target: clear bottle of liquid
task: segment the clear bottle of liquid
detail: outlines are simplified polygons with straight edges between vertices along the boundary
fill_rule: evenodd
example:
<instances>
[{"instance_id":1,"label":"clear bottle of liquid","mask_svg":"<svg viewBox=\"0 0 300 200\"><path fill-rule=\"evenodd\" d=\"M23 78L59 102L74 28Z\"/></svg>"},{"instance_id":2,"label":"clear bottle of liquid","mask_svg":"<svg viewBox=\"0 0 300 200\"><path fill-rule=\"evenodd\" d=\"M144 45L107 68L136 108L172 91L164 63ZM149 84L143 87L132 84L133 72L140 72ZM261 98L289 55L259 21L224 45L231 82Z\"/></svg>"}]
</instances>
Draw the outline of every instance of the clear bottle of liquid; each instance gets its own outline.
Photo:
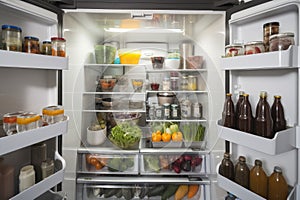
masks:
<instances>
[{"instance_id":1,"label":"clear bottle of liquid","mask_svg":"<svg viewBox=\"0 0 300 200\"><path fill-rule=\"evenodd\" d=\"M273 138L273 131L272 129L273 125L270 108L269 104L267 101L267 93L264 91L263 90L260 94L260 99L257 105L256 110L256 114L254 122L255 126L254 125L255 130L255 134L256 134L263 137L269 138Z\"/></svg>"},{"instance_id":2,"label":"clear bottle of liquid","mask_svg":"<svg viewBox=\"0 0 300 200\"><path fill-rule=\"evenodd\" d=\"M253 117L252 112L251 105L249 101L249 94L245 94L243 95L244 99L240 106L239 117L238 116L238 121L237 126L238 124L238 129L245 132L252 133L253 131Z\"/></svg>"},{"instance_id":3,"label":"clear bottle of liquid","mask_svg":"<svg viewBox=\"0 0 300 200\"><path fill-rule=\"evenodd\" d=\"M242 101L243 103L244 98L243 93L244 95L244 91L239 91L239 97L235 107L235 113L236 121L237 123L238 121L238 120L240 112L240 108ZM239 130L238 123L236 125L237 130L238 128Z\"/></svg>"},{"instance_id":4,"label":"clear bottle of liquid","mask_svg":"<svg viewBox=\"0 0 300 200\"><path fill-rule=\"evenodd\" d=\"M238 184L248 189L249 189L249 177L250 171L246 163L246 158L244 156L240 156L239 159L239 160L235 167L235 172L234 181Z\"/></svg>"},{"instance_id":5,"label":"clear bottle of liquid","mask_svg":"<svg viewBox=\"0 0 300 200\"><path fill-rule=\"evenodd\" d=\"M259 195L265 198L267 198L268 190L268 178L265 172L262 167L262 161L260 160L255 160L255 165L250 171L250 190Z\"/></svg>"},{"instance_id":6,"label":"clear bottle of liquid","mask_svg":"<svg viewBox=\"0 0 300 200\"><path fill-rule=\"evenodd\" d=\"M231 160L230 159L230 154L227 152L225 152L224 155L224 157L222 161L220 166L219 167L219 174L220 174L225 177L233 181L234 181L234 166Z\"/></svg>"},{"instance_id":7,"label":"clear bottle of liquid","mask_svg":"<svg viewBox=\"0 0 300 200\"><path fill-rule=\"evenodd\" d=\"M282 105L281 102L281 96L277 95L274 96L274 101L271 108L271 114L273 122L273 134L275 135L276 132L281 131L286 129L286 122L284 114L284 110Z\"/></svg>"},{"instance_id":8,"label":"clear bottle of liquid","mask_svg":"<svg viewBox=\"0 0 300 200\"><path fill-rule=\"evenodd\" d=\"M269 178L268 196L268 200L286 200L288 195L288 185L282 173L282 169L280 167L276 166L275 166L273 172Z\"/></svg>"},{"instance_id":9,"label":"clear bottle of liquid","mask_svg":"<svg viewBox=\"0 0 300 200\"><path fill-rule=\"evenodd\" d=\"M224 105L222 115L222 120L223 126L231 128L234 128L235 126L235 119L234 104L231 97L232 95L231 93L227 93L226 95L226 99Z\"/></svg>"}]
</instances>

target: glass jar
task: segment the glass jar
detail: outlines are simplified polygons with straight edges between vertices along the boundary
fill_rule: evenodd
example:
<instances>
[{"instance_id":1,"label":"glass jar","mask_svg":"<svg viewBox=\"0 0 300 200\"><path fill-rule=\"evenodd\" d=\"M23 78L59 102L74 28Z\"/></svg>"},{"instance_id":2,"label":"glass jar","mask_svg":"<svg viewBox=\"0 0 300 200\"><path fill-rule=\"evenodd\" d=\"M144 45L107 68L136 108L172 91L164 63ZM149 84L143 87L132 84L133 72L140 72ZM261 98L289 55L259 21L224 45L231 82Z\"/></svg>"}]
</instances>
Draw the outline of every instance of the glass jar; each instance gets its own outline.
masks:
<instances>
[{"instance_id":1,"label":"glass jar","mask_svg":"<svg viewBox=\"0 0 300 200\"><path fill-rule=\"evenodd\" d=\"M43 41L42 46L42 54L47 55L52 55L51 42L52 41Z\"/></svg>"},{"instance_id":2,"label":"glass jar","mask_svg":"<svg viewBox=\"0 0 300 200\"><path fill-rule=\"evenodd\" d=\"M172 77L170 78L171 86L171 90L174 90L175 91L179 89L178 86L179 77Z\"/></svg>"},{"instance_id":3,"label":"glass jar","mask_svg":"<svg viewBox=\"0 0 300 200\"><path fill-rule=\"evenodd\" d=\"M188 90L188 76L187 75L183 75L182 77L181 84L181 90Z\"/></svg>"},{"instance_id":4,"label":"glass jar","mask_svg":"<svg viewBox=\"0 0 300 200\"><path fill-rule=\"evenodd\" d=\"M263 25L263 29L264 43L266 52L269 51L269 39L271 35L278 34L279 32L279 22L271 22L267 23Z\"/></svg>"},{"instance_id":5,"label":"glass jar","mask_svg":"<svg viewBox=\"0 0 300 200\"><path fill-rule=\"evenodd\" d=\"M17 120L17 116L24 113L23 111L19 111L19 112L12 113L8 113L3 116L3 128L7 135L11 135L17 133L17 127L16 129Z\"/></svg>"},{"instance_id":6,"label":"glass jar","mask_svg":"<svg viewBox=\"0 0 300 200\"><path fill-rule=\"evenodd\" d=\"M184 118L190 118L191 116L191 104L190 100L186 99L184 99L181 103L181 117Z\"/></svg>"},{"instance_id":7,"label":"glass jar","mask_svg":"<svg viewBox=\"0 0 300 200\"><path fill-rule=\"evenodd\" d=\"M19 192L21 192L34 185L35 183L35 171L33 165L29 165L22 167L20 171L19 178Z\"/></svg>"},{"instance_id":8,"label":"glass jar","mask_svg":"<svg viewBox=\"0 0 300 200\"><path fill-rule=\"evenodd\" d=\"M192 113L193 117L199 119L203 117L203 111L202 107L203 108L201 103L197 102L196 102L192 104Z\"/></svg>"},{"instance_id":9,"label":"glass jar","mask_svg":"<svg viewBox=\"0 0 300 200\"><path fill-rule=\"evenodd\" d=\"M54 161L50 159L46 159L48 160L43 161L41 165L42 177L42 179L44 179L48 177L54 173Z\"/></svg>"},{"instance_id":10,"label":"glass jar","mask_svg":"<svg viewBox=\"0 0 300 200\"><path fill-rule=\"evenodd\" d=\"M171 104L171 118L174 119L178 119L179 117L179 106L176 104Z\"/></svg>"},{"instance_id":11,"label":"glass jar","mask_svg":"<svg viewBox=\"0 0 300 200\"><path fill-rule=\"evenodd\" d=\"M246 44L245 45L245 55L256 54L265 52L265 50L264 43L261 41L254 41L250 42Z\"/></svg>"},{"instance_id":12,"label":"glass jar","mask_svg":"<svg viewBox=\"0 0 300 200\"><path fill-rule=\"evenodd\" d=\"M39 39L36 37L31 36L28 36L24 37L24 52L28 53L32 53L37 54L39 53Z\"/></svg>"},{"instance_id":13,"label":"glass jar","mask_svg":"<svg viewBox=\"0 0 300 200\"><path fill-rule=\"evenodd\" d=\"M21 132L26 131L37 128L41 126L41 116L35 113L24 113L22 114L17 116L17 132Z\"/></svg>"},{"instance_id":14,"label":"glass jar","mask_svg":"<svg viewBox=\"0 0 300 200\"><path fill-rule=\"evenodd\" d=\"M163 85L162 89L165 91L169 91L171 87L171 85L170 78L166 77L165 77L163 81Z\"/></svg>"},{"instance_id":15,"label":"glass jar","mask_svg":"<svg viewBox=\"0 0 300 200\"><path fill-rule=\"evenodd\" d=\"M149 117L150 119L154 119L155 117L155 104L150 104L149 109Z\"/></svg>"},{"instance_id":16,"label":"glass jar","mask_svg":"<svg viewBox=\"0 0 300 200\"><path fill-rule=\"evenodd\" d=\"M188 78L188 90L193 91L197 90L197 77L193 75L189 75Z\"/></svg>"},{"instance_id":17,"label":"glass jar","mask_svg":"<svg viewBox=\"0 0 300 200\"><path fill-rule=\"evenodd\" d=\"M158 104L157 106L156 104L155 113L155 118L158 119L162 119L163 107L162 106Z\"/></svg>"},{"instance_id":18,"label":"glass jar","mask_svg":"<svg viewBox=\"0 0 300 200\"><path fill-rule=\"evenodd\" d=\"M51 124L56 123L62 121L63 121L64 117L64 108L61 106L49 106L44 108L43 109L42 111L43 115L43 119L46 123Z\"/></svg>"},{"instance_id":19,"label":"glass jar","mask_svg":"<svg viewBox=\"0 0 300 200\"><path fill-rule=\"evenodd\" d=\"M52 56L55 56L66 57L66 40L64 38L56 37L52 37L51 40Z\"/></svg>"},{"instance_id":20,"label":"glass jar","mask_svg":"<svg viewBox=\"0 0 300 200\"><path fill-rule=\"evenodd\" d=\"M244 53L243 46L240 44L233 44L225 46L225 57L231 57L241 55L245 54Z\"/></svg>"},{"instance_id":21,"label":"glass jar","mask_svg":"<svg viewBox=\"0 0 300 200\"><path fill-rule=\"evenodd\" d=\"M286 50L288 49L290 45L294 45L295 44L294 37L294 33L282 33L280 34L272 35L270 38L270 51Z\"/></svg>"},{"instance_id":22,"label":"glass jar","mask_svg":"<svg viewBox=\"0 0 300 200\"><path fill-rule=\"evenodd\" d=\"M169 103L165 103L164 105L163 103L163 113L164 119L170 119L170 113L171 115L170 108L170 104Z\"/></svg>"},{"instance_id":23,"label":"glass jar","mask_svg":"<svg viewBox=\"0 0 300 200\"><path fill-rule=\"evenodd\" d=\"M22 50L22 38L21 36L22 30L20 27L9 25L2 25L2 49L4 50L13 51L17 51L21 52Z\"/></svg>"}]
</instances>

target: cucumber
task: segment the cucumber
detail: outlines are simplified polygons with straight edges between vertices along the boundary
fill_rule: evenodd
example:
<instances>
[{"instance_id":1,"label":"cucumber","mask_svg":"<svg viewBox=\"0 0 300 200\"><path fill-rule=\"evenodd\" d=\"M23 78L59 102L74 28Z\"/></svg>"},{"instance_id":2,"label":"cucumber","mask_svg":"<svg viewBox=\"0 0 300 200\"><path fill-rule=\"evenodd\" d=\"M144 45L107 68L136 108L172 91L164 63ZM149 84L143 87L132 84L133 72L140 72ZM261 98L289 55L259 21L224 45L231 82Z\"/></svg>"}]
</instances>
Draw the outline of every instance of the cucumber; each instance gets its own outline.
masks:
<instances>
[{"instance_id":1,"label":"cucumber","mask_svg":"<svg viewBox=\"0 0 300 200\"><path fill-rule=\"evenodd\" d=\"M148 195L148 197L157 196L161 196L166 188L166 186L164 185L159 185L155 186L149 190Z\"/></svg>"},{"instance_id":2,"label":"cucumber","mask_svg":"<svg viewBox=\"0 0 300 200\"><path fill-rule=\"evenodd\" d=\"M179 186L177 185L168 185L166 189L162 195L162 196L161 200L166 200L172 196L174 195L177 190Z\"/></svg>"}]
</instances>

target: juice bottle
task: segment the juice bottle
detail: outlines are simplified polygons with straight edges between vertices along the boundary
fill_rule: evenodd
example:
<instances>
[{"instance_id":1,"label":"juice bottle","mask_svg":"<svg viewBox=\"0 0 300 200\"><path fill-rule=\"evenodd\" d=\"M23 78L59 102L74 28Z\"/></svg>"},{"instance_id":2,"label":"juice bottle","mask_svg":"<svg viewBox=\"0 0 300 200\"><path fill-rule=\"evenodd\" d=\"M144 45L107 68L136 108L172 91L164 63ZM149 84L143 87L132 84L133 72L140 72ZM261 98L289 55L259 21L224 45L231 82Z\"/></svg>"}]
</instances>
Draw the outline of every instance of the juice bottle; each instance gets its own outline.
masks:
<instances>
[{"instance_id":1,"label":"juice bottle","mask_svg":"<svg viewBox=\"0 0 300 200\"><path fill-rule=\"evenodd\" d=\"M244 156L240 156L239 159L239 160L235 167L235 172L234 181L238 184L248 189L249 187L249 177L250 171L246 163L246 158Z\"/></svg>"},{"instance_id":2,"label":"juice bottle","mask_svg":"<svg viewBox=\"0 0 300 200\"><path fill-rule=\"evenodd\" d=\"M286 129L286 122L284 114L284 110L282 105L281 102L281 96L277 95L274 96L274 101L271 108L271 114L273 122L273 134L274 134L279 131Z\"/></svg>"},{"instance_id":3,"label":"juice bottle","mask_svg":"<svg viewBox=\"0 0 300 200\"><path fill-rule=\"evenodd\" d=\"M273 138L273 131L272 129L273 125L270 108L269 104L267 101L267 93L264 91L263 90L260 94L260 98L256 108L256 114L254 122L255 134L268 138Z\"/></svg>"},{"instance_id":4,"label":"juice bottle","mask_svg":"<svg viewBox=\"0 0 300 200\"><path fill-rule=\"evenodd\" d=\"M245 94L243 95L244 99L240 106L240 113L238 119L238 129L242 131L252 133L253 131L253 117L252 112L251 105L249 101L249 94Z\"/></svg>"},{"instance_id":5,"label":"juice bottle","mask_svg":"<svg viewBox=\"0 0 300 200\"><path fill-rule=\"evenodd\" d=\"M265 198L267 198L268 180L268 178L265 172L262 167L262 161L260 160L255 160L255 165L250 171L250 182L249 187L250 185L250 190L259 195Z\"/></svg>"},{"instance_id":6,"label":"juice bottle","mask_svg":"<svg viewBox=\"0 0 300 200\"><path fill-rule=\"evenodd\" d=\"M276 166L274 167L274 171L269 178L268 196L268 200L286 200L288 195L288 185L282 173L282 169L280 167Z\"/></svg>"},{"instance_id":7,"label":"juice bottle","mask_svg":"<svg viewBox=\"0 0 300 200\"><path fill-rule=\"evenodd\" d=\"M226 95L226 99L224 105L222 115L222 120L223 126L231 128L234 128L235 126L235 120L234 105L231 97L232 95L231 93L227 93Z\"/></svg>"},{"instance_id":8,"label":"juice bottle","mask_svg":"<svg viewBox=\"0 0 300 200\"><path fill-rule=\"evenodd\" d=\"M231 160L230 159L230 154L227 152L225 152L224 155L224 157L222 161L220 166L219 167L219 174L220 174L225 177L233 181L234 181L234 166Z\"/></svg>"},{"instance_id":9,"label":"juice bottle","mask_svg":"<svg viewBox=\"0 0 300 200\"><path fill-rule=\"evenodd\" d=\"M238 120L240 112L240 107L244 99L244 95L243 97L244 91L239 91L239 98L236 104L235 109L235 115L236 121L237 123L238 121ZM239 130L238 123L236 125L237 130L238 128Z\"/></svg>"}]
</instances>

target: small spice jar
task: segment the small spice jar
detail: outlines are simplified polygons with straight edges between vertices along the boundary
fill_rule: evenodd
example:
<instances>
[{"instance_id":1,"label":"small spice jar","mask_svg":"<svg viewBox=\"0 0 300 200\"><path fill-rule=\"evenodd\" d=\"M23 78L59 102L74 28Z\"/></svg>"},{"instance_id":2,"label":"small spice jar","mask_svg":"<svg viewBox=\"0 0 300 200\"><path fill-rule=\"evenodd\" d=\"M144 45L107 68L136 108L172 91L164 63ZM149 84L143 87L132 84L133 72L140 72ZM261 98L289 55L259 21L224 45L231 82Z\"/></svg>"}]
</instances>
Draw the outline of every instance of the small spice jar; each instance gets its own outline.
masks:
<instances>
[{"instance_id":1,"label":"small spice jar","mask_svg":"<svg viewBox=\"0 0 300 200\"><path fill-rule=\"evenodd\" d=\"M41 116L35 113L24 113L22 114L17 116L17 132L21 132L26 131L40 127L41 123L40 122Z\"/></svg>"},{"instance_id":2,"label":"small spice jar","mask_svg":"<svg viewBox=\"0 0 300 200\"><path fill-rule=\"evenodd\" d=\"M3 128L7 135L11 135L17 133L17 130L16 126L17 122L17 116L24 113L25 112L20 111L18 112L12 113L8 113L3 116Z\"/></svg>"},{"instance_id":3,"label":"small spice jar","mask_svg":"<svg viewBox=\"0 0 300 200\"><path fill-rule=\"evenodd\" d=\"M186 99L184 99L181 103L181 117L184 118L190 118L191 116L191 104L190 100Z\"/></svg>"},{"instance_id":4,"label":"small spice jar","mask_svg":"<svg viewBox=\"0 0 300 200\"><path fill-rule=\"evenodd\" d=\"M181 90L188 90L188 76L187 75L183 75L181 81Z\"/></svg>"},{"instance_id":5,"label":"small spice jar","mask_svg":"<svg viewBox=\"0 0 300 200\"><path fill-rule=\"evenodd\" d=\"M245 54L244 53L243 46L239 44L233 44L225 46L225 57L231 57L241 55Z\"/></svg>"},{"instance_id":6,"label":"small spice jar","mask_svg":"<svg viewBox=\"0 0 300 200\"><path fill-rule=\"evenodd\" d=\"M22 38L21 33L22 35L22 29L19 27L11 25L2 25L2 49L4 50L13 51L17 51L21 52L22 50Z\"/></svg>"},{"instance_id":7,"label":"small spice jar","mask_svg":"<svg viewBox=\"0 0 300 200\"><path fill-rule=\"evenodd\" d=\"M189 75L188 78L188 90L193 91L197 90L197 77L193 75Z\"/></svg>"},{"instance_id":8,"label":"small spice jar","mask_svg":"<svg viewBox=\"0 0 300 200\"><path fill-rule=\"evenodd\" d=\"M170 77L171 86L171 90L175 90L175 91L179 89L178 83L179 81L179 77Z\"/></svg>"},{"instance_id":9,"label":"small spice jar","mask_svg":"<svg viewBox=\"0 0 300 200\"><path fill-rule=\"evenodd\" d=\"M52 55L51 42L52 41L43 41L42 46L42 52L41 50L42 54L47 55Z\"/></svg>"},{"instance_id":10,"label":"small spice jar","mask_svg":"<svg viewBox=\"0 0 300 200\"><path fill-rule=\"evenodd\" d=\"M165 103L164 105L163 103L163 113L164 119L170 119L171 114L170 116L171 113L170 110L171 112L170 108L170 104L169 103Z\"/></svg>"},{"instance_id":11,"label":"small spice jar","mask_svg":"<svg viewBox=\"0 0 300 200\"><path fill-rule=\"evenodd\" d=\"M270 38L270 51L286 50L288 49L290 45L294 45L295 44L294 37L294 33L292 33L286 32L288 33L284 33L273 35Z\"/></svg>"},{"instance_id":12,"label":"small spice jar","mask_svg":"<svg viewBox=\"0 0 300 200\"><path fill-rule=\"evenodd\" d=\"M24 37L24 52L28 53L32 53L37 54L39 53L39 39L36 37L31 36L28 36Z\"/></svg>"},{"instance_id":13,"label":"small spice jar","mask_svg":"<svg viewBox=\"0 0 300 200\"><path fill-rule=\"evenodd\" d=\"M203 117L203 108L201 103L197 102L196 102L192 104L192 116L195 118L199 119Z\"/></svg>"},{"instance_id":14,"label":"small spice jar","mask_svg":"<svg viewBox=\"0 0 300 200\"><path fill-rule=\"evenodd\" d=\"M66 57L66 40L64 38L56 37L52 37L51 40L52 56L55 56Z\"/></svg>"},{"instance_id":15,"label":"small spice jar","mask_svg":"<svg viewBox=\"0 0 300 200\"><path fill-rule=\"evenodd\" d=\"M254 41L250 42L246 44L245 45L245 55L256 54L265 52L265 50L264 43L261 41Z\"/></svg>"},{"instance_id":16,"label":"small spice jar","mask_svg":"<svg viewBox=\"0 0 300 200\"><path fill-rule=\"evenodd\" d=\"M63 121L64 117L64 108L61 106L49 106L44 108L43 109L42 111L43 115L43 119L46 123L51 124L56 123L62 121Z\"/></svg>"},{"instance_id":17,"label":"small spice jar","mask_svg":"<svg viewBox=\"0 0 300 200\"><path fill-rule=\"evenodd\" d=\"M163 109L163 107L162 106L158 104L157 106L156 104L155 111L155 118L158 119L162 119Z\"/></svg>"},{"instance_id":18,"label":"small spice jar","mask_svg":"<svg viewBox=\"0 0 300 200\"><path fill-rule=\"evenodd\" d=\"M263 32L264 40L265 50L266 52L269 51L269 39L271 35L278 34L279 32L279 22L270 22L263 25Z\"/></svg>"},{"instance_id":19,"label":"small spice jar","mask_svg":"<svg viewBox=\"0 0 300 200\"><path fill-rule=\"evenodd\" d=\"M176 104L171 104L171 118L174 119L178 119L179 117L179 106Z\"/></svg>"}]
</instances>

